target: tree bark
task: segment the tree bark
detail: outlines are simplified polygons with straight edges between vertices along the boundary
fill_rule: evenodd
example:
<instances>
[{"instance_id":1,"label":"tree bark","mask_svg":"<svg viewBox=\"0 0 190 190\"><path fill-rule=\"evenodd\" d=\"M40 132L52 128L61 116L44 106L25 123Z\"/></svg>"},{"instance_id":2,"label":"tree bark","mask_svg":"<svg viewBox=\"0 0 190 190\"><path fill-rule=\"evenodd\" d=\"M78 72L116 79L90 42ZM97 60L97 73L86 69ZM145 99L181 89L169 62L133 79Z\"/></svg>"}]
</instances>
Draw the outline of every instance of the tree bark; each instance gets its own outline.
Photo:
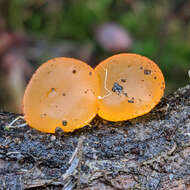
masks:
<instances>
[{"instance_id":1,"label":"tree bark","mask_svg":"<svg viewBox=\"0 0 190 190\"><path fill-rule=\"evenodd\" d=\"M134 189L163 190L167 189L172 190L181 190L185 189L190 190L190 85L189 85L162 99L159 105L148 114L128 121L115 123L106 121L97 117L92 121L91 125L83 128L72 133L64 133L58 129L55 134L47 134L36 131L28 126L22 127L8 128L7 125L19 115L12 113L0 112L0 189L9 189L13 190L30 189L64 189L69 190L73 189L94 190L121 190ZM23 123L23 120L17 120L16 125Z\"/></svg>"}]
</instances>

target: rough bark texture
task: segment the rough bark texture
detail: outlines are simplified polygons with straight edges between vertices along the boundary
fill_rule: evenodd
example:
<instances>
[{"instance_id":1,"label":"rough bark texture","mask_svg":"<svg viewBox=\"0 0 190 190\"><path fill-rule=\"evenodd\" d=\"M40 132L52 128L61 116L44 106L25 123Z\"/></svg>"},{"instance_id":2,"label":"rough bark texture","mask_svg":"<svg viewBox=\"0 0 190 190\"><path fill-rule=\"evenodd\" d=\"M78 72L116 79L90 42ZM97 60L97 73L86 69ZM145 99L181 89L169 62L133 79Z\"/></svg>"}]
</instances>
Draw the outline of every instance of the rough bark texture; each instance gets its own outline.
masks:
<instances>
[{"instance_id":1,"label":"rough bark texture","mask_svg":"<svg viewBox=\"0 0 190 190\"><path fill-rule=\"evenodd\" d=\"M129 121L116 123L104 121L98 117L88 126L71 134L65 134L58 130L55 135L41 133L29 127L17 127L13 129L7 129L7 124L18 116L10 113L0 113L0 189L13 189L17 190L30 188L35 189L64 189L68 190L72 189L97 190L120 190L135 189L162 190L166 189L173 190L179 190L190 189L190 84L173 94L163 98L159 105L153 111L146 115ZM22 123L22 120L17 122L17 124Z\"/></svg>"}]
</instances>

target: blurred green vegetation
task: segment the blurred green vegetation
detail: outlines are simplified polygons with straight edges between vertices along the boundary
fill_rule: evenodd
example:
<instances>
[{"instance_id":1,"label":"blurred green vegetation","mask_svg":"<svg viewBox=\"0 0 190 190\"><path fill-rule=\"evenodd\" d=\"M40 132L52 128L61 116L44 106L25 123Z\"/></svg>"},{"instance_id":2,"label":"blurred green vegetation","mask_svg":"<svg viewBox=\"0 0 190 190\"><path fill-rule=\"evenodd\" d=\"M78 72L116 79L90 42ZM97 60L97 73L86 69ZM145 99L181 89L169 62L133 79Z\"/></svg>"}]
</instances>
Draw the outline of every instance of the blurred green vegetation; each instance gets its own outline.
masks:
<instances>
[{"instance_id":1,"label":"blurred green vegetation","mask_svg":"<svg viewBox=\"0 0 190 190\"><path fill-rule=\"evenodd\" d=\"M110 0L25 0L12 0L10 1L1 1L1 8L0 13L6 20L6 27L11 31L16 31L37 36L42 36L51 41L69 40L79 42L90 41L96 48L94 53L97 59L111 55L100 48L95 39L94 34L94 28L99 24L111 21L121 25L123 27L130 33L133 39L133 45L130 51L144 55L156 61L163 71L167 82L167 91L173 90L189 82L187 72L190 67L190 12L189 14L190 5L189 1L181 0Z\"/></svg>"}]
</instances>

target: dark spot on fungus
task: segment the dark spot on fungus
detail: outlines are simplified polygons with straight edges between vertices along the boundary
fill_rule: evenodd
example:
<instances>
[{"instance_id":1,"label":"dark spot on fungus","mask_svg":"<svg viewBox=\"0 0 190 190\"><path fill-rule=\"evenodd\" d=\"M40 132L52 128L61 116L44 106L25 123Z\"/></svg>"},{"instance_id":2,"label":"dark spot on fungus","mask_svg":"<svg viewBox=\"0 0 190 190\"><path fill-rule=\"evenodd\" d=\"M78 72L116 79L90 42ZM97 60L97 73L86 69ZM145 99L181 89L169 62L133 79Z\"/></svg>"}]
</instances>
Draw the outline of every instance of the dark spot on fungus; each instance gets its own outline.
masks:
<instances>
[{"instance_id":1,"label":"dark spot on fungus","mask_svg":"<svg viewBox=\"0 0 190 190\"><path fill-rule=\"evenodd\" d=\"M120 94L122 92L123 88L122 86L115 82L112 88L112 91L117 93Z\"/></svg>"},{"instance_id":2,"label":"dark spot on fungus","mask_svg":"<svg viewBox=\"0 0 190 190\"><path fill-rule=\"evenodd\" d=\"M48 74L52 73L50 72L52 71L48 71Z\"/></svg>"},{"instance_id":3,"label":"dark spot on fungus","mask_svg":"<svg viewBox=\"0 0 190 190\"><path fill-rule=\"evenodd\" d=\"M92 72L89 72L90 77L92 74Z\"/></svg>"},{"instance_id":4,"label":"dark spot on fungus","mask_svg":"<svg viewBox=\"0 0 190 190\"><path fill-rule=\"evenodd\" d=\"M56 89L54 88L49 88L51 89L47 92L47 96L51 97L55 95L56 93Z\"/></svg>"},{"instance_id":5,"label":"dark spot on fungus","mask_svg":"<svg viewBox=\"0 0 190 190\"><path fill-rule=\"evenodd\" d=\"M76 74L76 70L75 69L71 72L74 74Z\"/></svg>"},{"instance_id":6,"label":"dark spot on fungus","mask_svg":"<svg viewBox=\"0 0 190 190\"><path fill-rule=\"evenodd\" d=\"M66 94L64 93L62 93L62 96L66 96Z\"/></svg>"},{"instance_id":7,"label":"dark spot on fungus","mask_svg":"<svg viewBox=\"0 0 190 190\"><path fill-rule=\"evenodd\" d=\"M84 93L87 94L88 90L85 90Z\"/></svg>"},{"instance_id":8,"label":"dark spot on fungus","mask_svg":"<svg viewBox=\"0 0 190 190\"><path fill-rule=\"evenodd\" d=\"M132 97L132 100L134 100L134 97Z\"/></svg>"},{"instance_id":9,"label":"dark spot on fungus","mask_svg":"<svg viewBox=\"0 0 190 190\"><path fill-rule=\"evenodd\" d=\"M157 78L155 75L154 79L156 80Z\"/></svg>"},{"instance_id":10,"label":"dark spot on fungus","mask_svg":"<svg viewBox=\"0 0 190 190\"><path fill-rule=\"evenodd\" d=\"M126 79L121 79L121 82L125 83L126 81Z\"/></svg>"},{"instance_id":11,"label":"dark spot on fungus","mask_svg":"<svg viewBox=\"0 0 190 190\"><path fill-rule=\"evenodd\" d=\"M151 74L151 70L149 70L145 69L144 72L145 75L150 75Z\"/></svg>"},{"instance_id":12,"label":"dark spot on fungus","mask_svg":"<svg viewBox=\"0 0 190 190\"><path fill-rule=\"evenodd\" d=\"M143 82L144 82L144 80L140 80Z\"/></svg>"},{"instance_id":13,"label":"dark spot on fungus","mask_svg":"<svg viewBox=\"0 0 190 190\"><path fill-rule=\"evenodd\" d=\"M128 100L128 103L134 103L134 100Z\"/></svg>"},{"instance_id":14,"label":"dark spot on fungus","mask_svg":"<svg viewBox=\"0 0 190 190\"><path fill-rule=\"evenodd\" d=\"M65 120L63 120L62 123L63 126L67 126L67 121Z\"/></svg>"},{"instance_id":15,"label":"dark spot on fungus","mask_svg":"<svg viewBox=\"0 0 190 190\"><path fill-rule=\"evenodd\" d=\"M43 113L39 116L42 118L47 116L47 114L45 113Z\"/></svg>"},{"instance_id":16,"label":"dark spot on fungus","mask_svg":"<svg viewBox=\"0 0 190 190\"><path fill-rule=\"evenodd\" d=\"M123 94L127 97L128 97L128 95L125 91Z\"/></svg>"},{"instance_id":17,"label":"dark spot on fungus","mask_svg":"<svg viewBox=\"0 0 190 190\"><path fill-rule=\"evenodd\" d=\"M143 68L141 65L140 69L142 70Z\"/></svg>"}]
</instances>

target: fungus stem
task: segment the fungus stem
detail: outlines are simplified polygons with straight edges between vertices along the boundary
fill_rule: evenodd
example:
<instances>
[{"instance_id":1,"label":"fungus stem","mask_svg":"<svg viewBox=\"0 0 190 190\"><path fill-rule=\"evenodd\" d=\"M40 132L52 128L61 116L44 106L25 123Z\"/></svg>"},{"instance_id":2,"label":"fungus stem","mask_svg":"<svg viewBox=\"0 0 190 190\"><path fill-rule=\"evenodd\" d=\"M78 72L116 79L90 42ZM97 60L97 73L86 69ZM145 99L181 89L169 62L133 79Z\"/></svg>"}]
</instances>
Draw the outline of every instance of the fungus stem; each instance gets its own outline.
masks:
<instances>
[{"instance_id":1,"label":"fungus stem","mask_svg":"<svg viewBox=\"0 0 190 190\"><path fill-rule=\"evenodd\" d=\"M105 90L109 93L103 96L98 96L98 99L103 99L111 95L112 93L107 87L107 81L108 71L107 67L106 69L103 67L102 67L105 72L105 76L104 85Z\"/></svg>"},{"instance_id":2,"label":"fungus stem","mask_svg":"<svg viewBox=\"0 0 190 190\"><path fill-rule=\"evenodd\" d=\"M21 125L15 125L14 127L14 123L20 119L24 120L24 116L19 116L17 117L10 123L5 127L8 129L20 127L24 127L27 126L27 123L19 124Z\"/></svg>"}]
</instances>

